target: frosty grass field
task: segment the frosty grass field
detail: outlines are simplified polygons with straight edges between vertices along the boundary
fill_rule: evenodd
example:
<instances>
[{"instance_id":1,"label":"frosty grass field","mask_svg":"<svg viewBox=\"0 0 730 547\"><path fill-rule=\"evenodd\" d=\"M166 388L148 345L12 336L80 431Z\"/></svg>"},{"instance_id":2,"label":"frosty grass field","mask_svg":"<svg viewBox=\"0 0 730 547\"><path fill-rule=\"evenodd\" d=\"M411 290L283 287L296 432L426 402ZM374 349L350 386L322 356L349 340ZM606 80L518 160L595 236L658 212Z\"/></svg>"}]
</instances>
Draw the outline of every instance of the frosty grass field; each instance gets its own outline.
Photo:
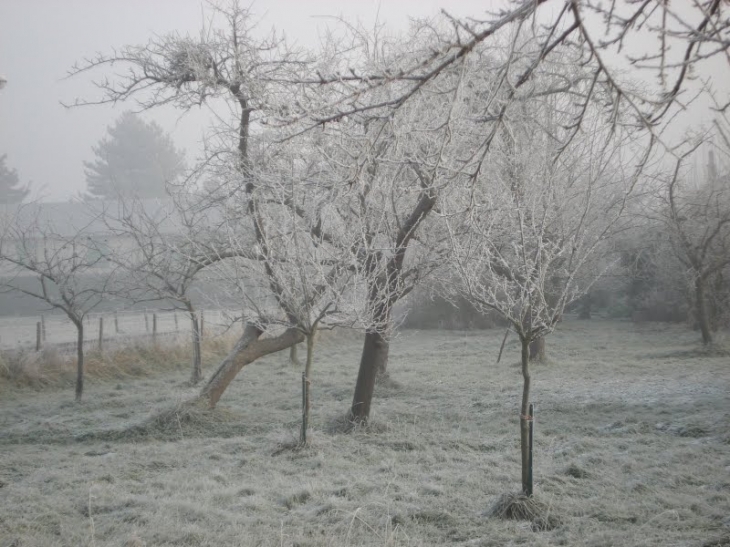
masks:
<instances>
[{"instance_id":1,"label":"frosty grass field","mask_svg":"<svg viewBox=\"0 0 730 547\"><path fill-rule=\"evenodd\" d=\"M73 403L73 388L33 390L0 384L0 546L305 546L414 545L730 546L730 357L701 351L697 334L682 326L567 320L549 340L549 363L533 366L533 399L536 405L535 497L549 507L552 527L536 532L529 522L489 518L486 513L501 495L519 490L518 407L521 385L518 342L510 338L500 365L494 364L503 332L402 331L391 346L390 379L377 386L371 426L344 434L338 426L351 400L361 345L359 336L323 337L314 357L312 447L293 451L300 419L300 371L282 352L245 367L214 411L185 412L163 422L154 418L195 394L187 385L187 364L144 376L88 381L82 404Z\"/></svg>"}]
</instances>

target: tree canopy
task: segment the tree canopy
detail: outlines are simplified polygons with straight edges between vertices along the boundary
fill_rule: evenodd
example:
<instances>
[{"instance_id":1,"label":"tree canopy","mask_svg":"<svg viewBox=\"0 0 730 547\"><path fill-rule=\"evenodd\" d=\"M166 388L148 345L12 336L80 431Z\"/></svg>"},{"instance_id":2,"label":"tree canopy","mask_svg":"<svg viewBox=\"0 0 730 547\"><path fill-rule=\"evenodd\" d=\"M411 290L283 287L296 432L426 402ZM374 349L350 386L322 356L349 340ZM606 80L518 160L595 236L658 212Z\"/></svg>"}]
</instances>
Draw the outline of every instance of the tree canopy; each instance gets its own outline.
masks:
<instances>
[{"instance_id":1,"label":"tree canopy","mask_svg":"<svg viewBox=\"0 0 730 547\"><path fill-rule=\"evenodd\" d=\"M166 196L166 183L173 181L182 174L184 167L184 157L182 152L176 148L170 137L154 122L146 122L135 114L129 111L123 113L113 126L107 128L107 135L93 149L95 156L94 161L84 162L87 182L87 197L91 199L116 199L120 197L137 197L143 199Z\"/></svg>"},{"instance_id":2,"label":"tree canopy","mask_svg":"<svg viewBox=\"0 0 730 547\"><path fill-rule=\"evenodd\" d=\"M30 190L27 185L21 187L18 175L16 170L6 166L6 154L0 157L0 203L9 204L20 203L28 194Z\"/></svg>"}]
</instances>

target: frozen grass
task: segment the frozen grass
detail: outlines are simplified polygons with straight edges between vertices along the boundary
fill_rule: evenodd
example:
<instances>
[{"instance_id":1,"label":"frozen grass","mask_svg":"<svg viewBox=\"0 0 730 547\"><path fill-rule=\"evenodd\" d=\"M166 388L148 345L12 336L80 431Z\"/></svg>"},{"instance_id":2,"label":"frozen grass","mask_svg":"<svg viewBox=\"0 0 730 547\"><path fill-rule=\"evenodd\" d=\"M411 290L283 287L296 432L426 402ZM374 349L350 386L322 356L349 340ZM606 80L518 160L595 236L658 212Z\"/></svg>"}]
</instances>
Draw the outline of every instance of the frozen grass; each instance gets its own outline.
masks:
<instances>
[{"instance_id":1,"label":"frozen grass","mask_svg":"<svg viewBox=\"0 0 730 547\"><path fill-rule=\"evenodd\" d=\"M389 382L378 387L371 426L341 434L341 419L351 400L360 348L359 339L323 338L317 350L314 371L311 446L293 451L299 428L301 370L288 363L288 354L273 355L244 369L214 412L184 404L195 392L186 386L187 368L153 376L89 381L84 403L74 404L70 390L4 390L0 402L0 545L64 546L295 545L302 546L419 545L720 546L730 544L730 365L727 356L696 351L697 334L676 327L597 321L568 321L548 340L549 363L534 367L534 400L536 404L535 500L539 512L522 521L493 516L519 489L518 406L520 391L517 342L509 340L501 365L494 365L502 331L459 333L406 331L392 344Z\"/></svg>"}]
</instances>

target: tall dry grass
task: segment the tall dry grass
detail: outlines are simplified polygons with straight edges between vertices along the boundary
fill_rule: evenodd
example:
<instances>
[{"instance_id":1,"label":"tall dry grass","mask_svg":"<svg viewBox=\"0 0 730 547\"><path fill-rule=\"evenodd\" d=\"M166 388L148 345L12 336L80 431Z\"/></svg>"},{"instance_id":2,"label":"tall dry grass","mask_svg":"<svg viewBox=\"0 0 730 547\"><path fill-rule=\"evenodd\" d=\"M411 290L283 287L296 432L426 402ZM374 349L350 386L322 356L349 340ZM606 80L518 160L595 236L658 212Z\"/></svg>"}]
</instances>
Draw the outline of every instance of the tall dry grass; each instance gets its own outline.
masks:
<instances>
[{"instance_id":1,"label":"tall dry grass","mask_svg":"<svg viewBox=\"0 0 730 547\"><path fill-rule=\"evenodd\" d=\"M124 345L113 345L107 350L90 349L85 352L85 361L84 372L87 379L107 380L146 376L191 366L192 356L192 346L183 336L161 341L140 340ZM40 351L26 350L17 350L0 352L0 388L28 388L37 389L69 387L74 385L76 374L76 362L75 353L62 351L55 347L49 346ZM231 348L235 337L230 334L203 339L201 348L203 364L213 364L222 358Z\"/></svg>"}]
</instances>

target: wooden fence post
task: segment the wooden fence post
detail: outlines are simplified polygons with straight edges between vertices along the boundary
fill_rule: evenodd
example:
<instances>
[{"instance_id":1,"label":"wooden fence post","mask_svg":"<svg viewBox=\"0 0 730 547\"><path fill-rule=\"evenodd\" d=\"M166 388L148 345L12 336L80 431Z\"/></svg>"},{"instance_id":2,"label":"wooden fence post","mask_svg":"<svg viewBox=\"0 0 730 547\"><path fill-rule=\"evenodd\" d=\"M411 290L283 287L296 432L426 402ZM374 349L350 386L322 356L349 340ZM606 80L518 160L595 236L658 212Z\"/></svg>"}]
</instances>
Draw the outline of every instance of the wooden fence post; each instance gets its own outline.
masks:
<instances>
[{"instance_id":1,"label":"wooden fence post","mask_svg":"<svg viewBox=\"0 0 730 547\"><path fill-rule=\"evenodd\" d=\"M41 329L42 341L45 342L46 340L46 328L45 317L42 313L41 318Z\"/></svg>"},{"instance_id":2,"label":"wooden fence post","mask_svg":"<svg viewBox=\"0 0 730 547\"><path fill-rule=\"evenodd\" d=\"M147 311L145 309L144 316L145 322L145 326L146 332L149 332L149 324Z\"/></svg>"},{"instance_id":3,"label":"wooden fence post","mask_svg":"<svg viewBox=\"0 0 730 547\"><path fill-rule=\"evenodd\" d=\"M115 334L119 334L119 333L118 314L116 310L114 313L114 320L115 330Z\"/></svg>"},{"instance_id":4,"label":"wooden fence post","mask_svg":"<svg viewBox=\"0 0 730 547\"><path fill-rule=\"evenodd\" d=\"M103 333L104 327L103 320L103 316L99 316L99 329L98 342L98 346L99 352L103 352Z\"/></svg>"},{"instance_id":5,"label":"wooden fence post","mask_svg":"<svg viewBox=\"0 0 730 547\"><path fill-rule=\"evenodd\" d=\"M41 322L37 322L36 329L36 351L40 351L42 346Z\"/></svg>"},{"instance_id":6,"label":"wooden fence post","mask_svg":"<svg viewBox=\"0 0 730 547\"><path fill-rule=\"evenodd\" d=\"M174 315L175 331L178 332L179 330L179 326L177 313L175 310Z\"/></svg>"},{"instance_id":7,"label":"wooden fence post","mask_svg":"<svg viewBox=\"0 0 730 547\"><path fill-rule=\"evenodd\" d=\"M204 334L204 312L202 309L200 312L200 338L202 341Z\"/></svg>"},{"instance_id":8,"label":"wooden fence post","mask_svg":"<svg viewBox=\"0 0 730 547\"><path fill-rule=\"evenodd\" d=\"M157 342L157 314L153 312L153 343L156 344Z\"/></svg>"}]
</instances>

